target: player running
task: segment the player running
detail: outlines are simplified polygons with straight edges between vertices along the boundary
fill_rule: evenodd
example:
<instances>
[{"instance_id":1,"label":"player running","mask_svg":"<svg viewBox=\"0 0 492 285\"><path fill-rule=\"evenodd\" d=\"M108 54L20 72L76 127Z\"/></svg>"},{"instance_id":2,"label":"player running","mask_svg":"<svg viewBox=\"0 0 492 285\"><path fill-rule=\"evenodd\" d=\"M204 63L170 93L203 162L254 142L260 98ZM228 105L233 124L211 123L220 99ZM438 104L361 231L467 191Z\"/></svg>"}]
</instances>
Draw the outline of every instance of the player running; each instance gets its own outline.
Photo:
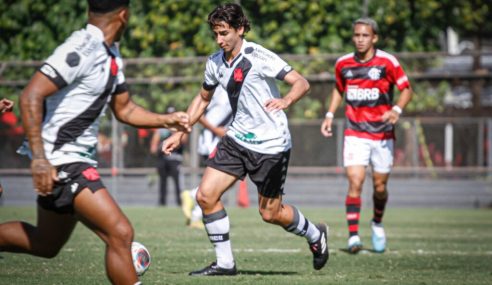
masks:
<instances>
[{"instance_id":1,"label":"player running","mask_svg":"<svg viewBox=\"0 0 492 285\"><path fill-rule=\"evenodd\" d=\"M208 23L221 50L209 57L205 70L205 80L199 93L194 99L188 109L191 124L197 122L204 112L213 95L215 88L219 85L227 91L233 114L233 120L225 136L221 139L213 156L208 161L197 195L197 200L203 211L203 220L209 239L214 246L217 260L205 268L190 273L190 275L236 275L237 271L233 256L229 237L230 225L228 216L220 199L222 195L232 184L248 175L258 188L259 212L265 222L282 226L287 231L306 238L313 255L313 267L319 271L328 261L327 229L325 224L314 225L294 206L283 204L282 199L290 154L291 140L286 114L282 111L297 101L309 91L309 82L274 53L257 44L244 40L244 34L250 30L250 25L240 6L236 4L225 4L219 6L208 15ZM178 146L182 133L178 132L164 142L162 151L169 153ZM274 80L282 80L292 86L284 97L280 96Z\"/></svg>"},{"instance_id":2,"label":"player running","mask_svg":"<svg viewBox=\"0 0 492 285\"><path fill-rule=\"evenodd\" d=\"M116 118L122 122L138 127L162 127L189 131L188 115L182 112L165 115L152 113L135 104L129 95L122 66L122 59L115 43L119 41L129 19L129 0L88 0L89 18L85 28L75 32L61 45L54 52L34 75L20 97L21 112L24 127L29 143L23 151L30 155L34 189L38 196L37 225L16 221L0 224L0 251L24 253L47 258L55 257L70 237L79 220L105 242L105 261L107 276L113 284L140 284L132 261L131 248L134 232L130 222L113 199L103 184L96 168L95 152L99 122L99 117L103 114L108 102Z\"/></svg>"},{"instance_id":3,"label":"player running","mask_svg":"<svg viewBox=\"0 0 492 285\"><path fill-rule=\"evenodd\" d=\"M369 18L360 18L353 23L353 34L352 38L356 52L348 54L339 58L335 66L336 86L333 90L329 109L321 126L321 133L328 138L332 136L332 125L334 114L343 99L342 94L345 94L347 126L345 132L343 157L349 184L348 194L346 198L346 217L349 231L348 248L349 253L357 253L363 247L358 232L361 204L361 193L365 177L366 166L371 164L372 168L374 213L371 223L373 249L377 252L384 252L386 245L386 238L382 220L388 197L387 184L393 161L394 139L394 126L398 120L404 108L411 99L412 93L409 81L398 61L392 54L374 48L378 38L378 27L376 22ZM393 88L395 84L401 92L397 104L393 106Z\"/></svg>"}]
</instances>

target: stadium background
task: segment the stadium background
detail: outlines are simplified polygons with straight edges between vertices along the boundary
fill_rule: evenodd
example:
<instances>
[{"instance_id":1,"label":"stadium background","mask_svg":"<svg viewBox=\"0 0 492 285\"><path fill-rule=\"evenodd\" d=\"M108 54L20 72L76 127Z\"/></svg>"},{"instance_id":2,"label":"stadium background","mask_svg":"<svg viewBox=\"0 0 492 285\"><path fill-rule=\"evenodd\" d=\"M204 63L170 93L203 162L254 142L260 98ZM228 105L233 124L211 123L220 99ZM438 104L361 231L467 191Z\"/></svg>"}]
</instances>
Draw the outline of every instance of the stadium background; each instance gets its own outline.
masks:
<instances>
[{"instance_id":1,"label":"stadium background","mask_svg":"<svg viewBox=\"0 0 492 285\"><path fill-rule=\"evenodd\" d=\"M346 188L341 167L341 144L343 137L343 109L339 108L335 138L328 140L321 137L319 128L333 83L333 66L337 57L351 50L351 21L365 14L375 18L381 29L378 47L396 53L411 80L415 95L397 129L396 167L394 172L400 184L410 185L401 199L406 202L431 189L446 196L431 186L452 180L461 182L437 188L457 192L461 203L450 202L448 206L490 206L492 194L490 183L492 172L492 43L491 2L487 0L461 1L403 1L389 0L340 1L332 0L304 1L240 0L254 27L245 37L277 52L310 80L312 92L288 111L294 143L289 179L294 183L288 191L294 195L301 189L312 187L313 195L321 194L326 184L335 186L334 200L322 200L335 206ZM219 1L153 1L133 1L130 25L121 45L122 54L126 59L126 73L134 99L142 105L162 113L170 104L183 111L199 89L206 56L217 49L205 20L207 15ZM15 101L35 70L54 48L73 31L84 26L86 15L86 1L0 1L0 95ZM106 183L121 202L155 204L156 191L155 158L148 152L151 132L123 126L113 121L109 112L102 124L99 160ZM0 177L7 190L3 204L33 203L29 177L29 162L14 153L24 136L16 107L14 114L2 114L0 134ZM196 185L200 171L196 151L197 136L200 127L196 126L186 150L183 172L185 189ZM141 200L128 197L135 188L142 192ZM416 199L414 205L429 205ZM308 199L304 204L317 203ZM415 185L415 181L428 184Z\"/></svg>"}]
</instances>

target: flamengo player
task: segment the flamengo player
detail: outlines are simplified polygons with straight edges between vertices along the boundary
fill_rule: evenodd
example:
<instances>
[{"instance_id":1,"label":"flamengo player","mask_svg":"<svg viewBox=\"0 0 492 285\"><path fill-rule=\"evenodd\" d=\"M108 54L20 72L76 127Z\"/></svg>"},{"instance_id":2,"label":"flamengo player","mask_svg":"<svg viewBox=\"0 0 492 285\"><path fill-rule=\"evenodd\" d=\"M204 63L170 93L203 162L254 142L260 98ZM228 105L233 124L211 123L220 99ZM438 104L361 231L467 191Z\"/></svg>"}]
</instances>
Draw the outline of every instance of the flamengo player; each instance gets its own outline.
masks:
<instances>
[{"instance_id":1,"label":"flamengo player","mask_svg":"<svg viewBox=\"0 0 492 285\"><path fill-rule=\"evenodd\" d=\"M345 94L347 126L345 132L343 157L349 184L348 194L346 198L346 216L349 230L348 251L355 254L363 247L358 232L361 204L361 193L367 165L372 164L374 214L371 222L373 250L377 252L384 252L386 245L386 238L382 222L383 215L388 198L387 184L393 161L394 139L394 125L398 120L404 108L411 99L412 93L408 78L397 60L394 56L374 47L378 39L378 27L376 22L368 17L356 20L353 24L353 34L352 38L356 51L341 57L337 60L335 67L336 79L336 87L333 91L330 106L321 127L321 133L327 137L332 137L332 124L335 111L342 101L342 94ZM393 105L393 88L395 84L400 91L400 95L396 105Z\"/></svg>"}]
</instances>

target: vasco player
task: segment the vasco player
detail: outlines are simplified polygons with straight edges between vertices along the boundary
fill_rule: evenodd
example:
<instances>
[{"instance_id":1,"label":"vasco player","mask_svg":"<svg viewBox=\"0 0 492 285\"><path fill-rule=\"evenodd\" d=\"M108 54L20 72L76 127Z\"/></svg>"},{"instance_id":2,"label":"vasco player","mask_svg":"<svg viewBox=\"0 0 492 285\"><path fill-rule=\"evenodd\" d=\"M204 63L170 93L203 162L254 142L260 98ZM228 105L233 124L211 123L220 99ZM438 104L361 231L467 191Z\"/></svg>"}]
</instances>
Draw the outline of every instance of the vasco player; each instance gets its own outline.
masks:
<instances>
[{"instance_id":1,"label":"vasco player","mask_svg":"<svg viewBox=\"0 0 492 285\"><path fill-rule=\"evenodd\" d=\"M348 194L346 198L346 217L349 231L348 248L349 253L356 253L363 247L358 232L361 203L361 193L366 173L366 166L372 165L373 193L373 217L371 222L373 250L377 252L384 252L386 245L386 238L382 222L383 215L388 198L387 184L393 161L394 137L394 125L398 120L404 108L411 99L412 93L408 79L397 59L392 55L375 48L378 38L378 27L376 22L369 18L363 18L354 22L352 39L356 51L338 59L335 66L336 86L333 91L329 109L321 126L321 133L327 137L332 137L332 124L335 111L345 96L347 125L345 132L343 157L349 184ZM393 106L393 90L395 84L401 92L398 101Z\"/></svg>"},{"instance_id":2,"label":"vasco player","mask_svg":"<svg viewBox=\"0 0 492 285\"><path fill-rule=\"evenodd\" d=\"M188 115L182 112L165 115L152 113L135 104L130 98L122 69L122 60L115 42L119 41L129 19L129 0L88 0L89 12L88 24L85 28L74 32L64 43L59 46L34 75L20 97L21 115L30 147L23 150L30 155L34 189L38 195L37 225L19 221L8 222L0 225L0 251L24 253L47 258L55 257L69 238L79 220L105 242L105 261L107 276L113 284L140 284L132 262L131 247L134 231L129 221L104 186L95 167L94 153L97 140L99 120L108 102L117 120L139 127L163 127L189 131Z\"/></svg>"},{"instance_id":3,"label":"vasco player","mask_svg":"<svg viewBox=\"0 0 492 285\"><path fill-rule=\"evenodd\" d=\"M248 174L250 178L257 186L259 198L259 212L265 222L279 225L289 232L306 238L313 253L313 267L318 270L324 266L328 259L327 234L326 225L322 224L315 226L296 208L282 203L283 188L286 177L291 144L286 115L283 111L297 101L309 91L309 84L303 77L275 54L259 45L246 41L243 37L251 25L238 4L225 4L219 6L208 15L208 23L221 50L209 57L205 71L205 79L199 94L195 97L188 109L191 124L197 122L209 103L216 87L220 85L227 91L233 112L233 120L226 134L218 144L214 156L208 160L197 194L197 201L203 211L203 221L210 240L215 247L216 261L201 270L191 272L190 275L235 275L237 272L229 238L229 219L220 198L231 185ZM178 132L163 143L163 152L170 153L179 143L181 134ZM281 97L274 80L282 80L291 85L291 89L285 96Z\"/></svg>"}]
</instances>

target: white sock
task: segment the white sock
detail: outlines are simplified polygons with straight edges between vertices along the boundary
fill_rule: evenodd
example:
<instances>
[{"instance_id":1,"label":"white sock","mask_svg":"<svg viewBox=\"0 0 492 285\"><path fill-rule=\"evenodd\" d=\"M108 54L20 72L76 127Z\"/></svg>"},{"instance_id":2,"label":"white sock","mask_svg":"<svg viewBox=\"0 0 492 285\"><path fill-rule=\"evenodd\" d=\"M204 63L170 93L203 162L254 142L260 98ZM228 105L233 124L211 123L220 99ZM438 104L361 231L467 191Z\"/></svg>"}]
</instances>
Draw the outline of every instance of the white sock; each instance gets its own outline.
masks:
<instances>
[{"instance_id":1,"label":"white sock","mask_svg":"<svg viewBox=\"0 0 492 285\"><path fill-rule=\"evenodd\" d=\"M299 236L303 236L307 239L309 243L313 243L317 241L320 237L320 232L313 223L312 223L306 218L303 215L297 208L291 205L294 212L294 217L292 223L288 226L284 228L287 231L295 234Z\"/></svg>"},{"instance_id":2,"label":"white sock","mask_svg":"<svg viewBox=\"0 0 492 285\"><path fill-rule=\"evenodd\" d=\"M231 243L229 239L230 223L225 209L224 209L212 214L203 216L203 221L210 240L214 244L217 260L217 265L220 267L230 269L234 267L234 259L232 253Z\"/></svg>"}]
</instances>

